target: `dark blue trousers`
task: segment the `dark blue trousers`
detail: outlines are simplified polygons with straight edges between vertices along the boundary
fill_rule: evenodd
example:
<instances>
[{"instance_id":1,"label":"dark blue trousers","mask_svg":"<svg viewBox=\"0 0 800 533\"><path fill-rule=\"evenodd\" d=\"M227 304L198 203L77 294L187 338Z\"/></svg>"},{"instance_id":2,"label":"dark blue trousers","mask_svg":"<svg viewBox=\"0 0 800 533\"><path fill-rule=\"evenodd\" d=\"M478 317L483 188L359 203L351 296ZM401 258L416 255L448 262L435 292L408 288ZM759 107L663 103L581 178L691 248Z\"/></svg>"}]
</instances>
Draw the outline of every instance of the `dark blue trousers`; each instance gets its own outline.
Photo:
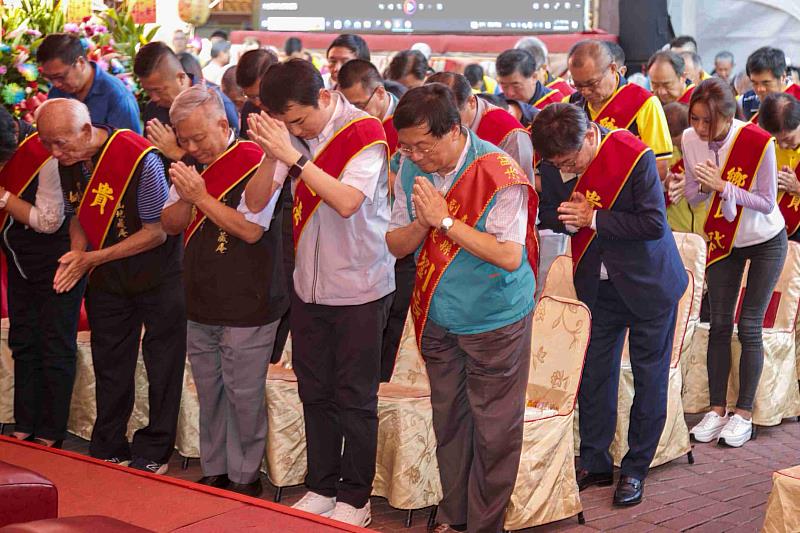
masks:
<instances>
[{"instance_id":1,"label":"dark blue trousers","mask_svg":"<svg viewBox=\"0 0 800 533\"><path fill-rule=\"evenodd\" d=\"M657 447L666 420L669 369L677 309L677 304L654 318L643 320L632 314L610 281L601 281L597 300L592 310L591 338L584 367L579 394L580 414L579 418L581 467L593 473L611 472L614 466L609 450L616 428L618 391L621 357L626 331L630 331L629 340L631 365L633 370L635 394L631 410L628 437L629 450L621 462L621 474L641 479L645 478Z\"/></svg>"}]
</instances>

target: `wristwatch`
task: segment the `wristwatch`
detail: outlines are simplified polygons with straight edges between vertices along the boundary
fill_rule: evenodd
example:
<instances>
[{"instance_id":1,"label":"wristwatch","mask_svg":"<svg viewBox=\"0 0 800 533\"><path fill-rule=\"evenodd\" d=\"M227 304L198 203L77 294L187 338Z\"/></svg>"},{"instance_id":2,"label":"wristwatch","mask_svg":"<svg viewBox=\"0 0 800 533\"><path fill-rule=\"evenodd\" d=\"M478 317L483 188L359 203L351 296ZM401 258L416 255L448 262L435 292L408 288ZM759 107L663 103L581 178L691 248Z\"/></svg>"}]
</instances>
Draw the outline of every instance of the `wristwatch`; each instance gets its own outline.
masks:
<instances>
[{"instance_id":1,"label":"wristwatch","mask_svg":"<svg viewBox=\"0 0 800 533\"><path fill-rule=\"evenodd\" d=\"M303 171L304 167L307 163L308 159L305 155L301 155L299 159L289 168L288 175L293 179L298 179Z\"/></svg>"},{"instance_id":2,"label":"wristwatch","mask_svg":"<svg viewBox=\"0 0 800 533\"><path fill-rule=\"evenodd\" d=\"M446 217L441 220L439 227L439 228L442 232L446 234L452 227L454 223L454 220L449 216Z\"/></svg>"},{"instance_id":3,"label":"wristwatch","mask_svg":"<svg viewBox=\"0 0 800 533\"><path fill-rule=\"evenodd\" d=\"M11 194L7 189L0 199L0 209L2 209L6 207L9 198Z\"/></svg>"}]
</instances>

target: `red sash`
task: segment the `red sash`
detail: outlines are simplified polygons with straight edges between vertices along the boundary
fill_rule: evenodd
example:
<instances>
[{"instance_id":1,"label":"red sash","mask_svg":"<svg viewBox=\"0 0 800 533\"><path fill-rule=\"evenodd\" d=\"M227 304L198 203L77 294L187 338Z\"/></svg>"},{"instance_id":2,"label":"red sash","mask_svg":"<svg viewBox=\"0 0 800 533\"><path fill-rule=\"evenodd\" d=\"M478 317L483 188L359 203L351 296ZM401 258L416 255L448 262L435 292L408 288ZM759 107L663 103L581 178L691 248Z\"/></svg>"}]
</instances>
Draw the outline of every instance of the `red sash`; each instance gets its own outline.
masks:
<instances>
[{"instance_id":1,"label":"red sash","mask_svg":"<svg viewBox=\"0 0 800 533\"><path fill-rule=\"evenodd\" d=\"M391 115L385 119L382 124L385 132L388 146L389 156L390 158L394 155L397 150L398 140L398 134L396 129L393 124L393 115Z\"/></svg>"},{"instance_id":2,"label":"red sash","mask_svg":"<svg viewBox=\"0 0 800 533\"><path fill-rule=\"evenodd\" d=\"M781 212L784 218L787 230L787 235L791 236L800 229L800 196L793 195L786 192L782 192L779 197L778 204ZM794 169L795 175L800 175L800 161Z\"/></svg>"},{"instance_id":3,"label":"red sash","mask_svg":"<svg viewBox=\"0 0 800 533\"><path fill-rule=\"evenodd\" d=\"M747 124L738 131L733 141L721 173L723 179L745 190L750 190L755 180L757 172L767 148L772 139L769 134L754 124ZM708 237L707 267L731 254L742 213L742 208L737 205L737 212L733 221L727 221L724 217L721 210L721 196L717 191L714 195L703 229Z\"/></svg>"},{"instance_id":4,"label":"red sash","mask_svg":"<svg viewBox=\"0 0 800 533\"><path fill-rule=\"evenodd\" d=\"M601 143L596 156L578 180L573 191L583 194L596 210L611 210L619 194L627 182L634 168L642 156L650 149L631 133L625 130L616 130L606 135ZM573 269L576 270L585 253L596 236L596 231L588 227L583 227L571 237Z\"/></svg>"},{"instance_id":5,"label":"red sash","mask_svg":"<svg viewBox=\"0 0 800 533\"><path fill-rule=\"evenodd\" d=\"M258 168L264 153L256 143L248 141L238 141L221 155L204 170L202 174L208 194L220 201L231 190ZM184 232L184 243L186 246L207 217L201 210L196 209L195 217Z\"/></svg>"},{"instance_id":6,"label":"red sash","mask_svg":"<svg viewBox=\"0 0 800 533\"><path fill-rule=\"evenodd\" d=\"M374 145L381 144L388 148L385 131L380 120L371 116L363 116L350 122L337 131L331 139L318 153L314 159L313 163L331 176L338 179L348 162L362 151ZM303 180L299 180L295 192L292 214L293 224L293 239L296 250L303 231L306 225L320 204L322 200Z\"/></svg>"},{"instance_id":7,"label":"red sash","mask_svg":"<svg viewBox=\"0 0 800 533\"><path fill-rule=\"evenodd\" d=\"M465 170L446 196L451 216L474 228L485 210L498 191L514 185L523 185L528 187L528 226L526 240L528 259L536 276L538 272L538 242L535 229L536 215L538 208L538 196L525 175L513 159L505 153L492 152L477 159ZM433 295L444 273L462 248L436 228L432 228L423 243L417 263L415 283L410 306L415 328L417 344L421 349L421 340Z\"/></svg>"},{"instance_id":8,"label":"red sash","mask_svg":"<svg viewBox=\"0 0 800 533\"><path fill-rule=\"evenodd\" d=\"M562 93L565 97L571 95L577 91L568 83L560 77L546 84L546 87L557 90Z\"/></svg>"},{"instance_id":9,"label":"red sash","mask_svg":"<svg viewBox=\"0 0 800 533\"><path fill-rule=\"evenodd\" d=\"M98 250L102 248L116 211L142 158L156 148L142 137L127 129L119 129L112 133L103 150L90 179L84 190L78 211L78 219L93 249Z\"/></svg>"},{"instance_id":10,"label":"red sash","mask_svg":"<svg viewBox=\"0 0 800 533\"><path fill-rule=\"evenodd\" d=\"M552 90L543 96L531 105L538 109L542 110L549 105L553 103L560 103L564 99L564 95L560 91L556 90Z\"/></svg>"},{"instance_id":11,"label":"red sash","mask_svg":"<svg viewBox=\"0 0 800 533\"><path fill-rule=\"evenodd\" d=\"M514 116L500 108L492 108L483 114L478 127L475 133L481 139L499 147L508 137L513 131L519 131L528 134L528 132Z\"/></svg>"},{"instance_id":12,"label":"red sash","mask_svg":"<svg viewBox=\"0 0 800 533\"><path fill-rule=\"evenodd\" d=\"M652 95L649 91L633 83L627 83L619 88L593 119L593 121L610 130L619 129L628 129L634 121L639 111L645 103Z\"/></svg>"},{"instance_id":13,"label":"red sash","mask_svg":"<svg viewBox=\"0 0 800 533\"><path fill-rule=\"evenodd\" d=\"M678 100L679 103L688 104L690 103L691 97L696 87L695 84L691 84L687 86L683 94Z\"/></svg>"},{"instance_id":14,"label":"red sash","mask_svg":"<svg viewBox=\"0 0 800 533\"><path fill-rule=\"evenodd\" d=\"M51 154L47 151L40 141L38 133L33 133L22 141L14 154L0 171L0 185L12 194L18 197L29 186L46 162L51 158ZM0 230L4 227L9 215L7 210L1 210L0 215Z\"/></svg>"},{"instance_id":15,"label":"red sash","mask_svg":"<svg viewBox=\"0 0 800 533\"><path fill-rule=\"evenodd\" d=\"M670 172L674 173L675 174L684 174L685 172L684 160L683 161L683 157L674 164L670 167Z\"/></svg>"}]
</instances>

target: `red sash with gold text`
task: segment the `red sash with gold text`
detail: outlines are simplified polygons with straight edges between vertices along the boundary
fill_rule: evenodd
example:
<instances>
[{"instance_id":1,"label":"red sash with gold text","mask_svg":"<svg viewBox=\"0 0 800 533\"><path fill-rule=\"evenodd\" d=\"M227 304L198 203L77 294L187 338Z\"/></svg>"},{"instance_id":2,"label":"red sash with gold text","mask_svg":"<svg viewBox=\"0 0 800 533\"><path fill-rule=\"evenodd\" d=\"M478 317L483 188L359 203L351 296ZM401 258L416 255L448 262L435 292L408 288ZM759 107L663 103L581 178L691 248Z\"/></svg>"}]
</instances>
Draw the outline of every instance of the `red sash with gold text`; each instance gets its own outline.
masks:
<instances>
[{"instance_id":1,"label":"red sash with gold text","mask_svg":"<svg viewBox=\"0 0 800 533\"><path fill-rule=\"evenodd\" d=\"M231 190L258 168L264 153L256 143L249 141L238 141L215 160L201 174L205 182L207 192L213 197L220 201ZM201 210L196 209L195 217L184 232L184 244L187 245L194 234L207 217Z\"/></svg>"},{"instance_id":2,"label":"red sash with gold text","mask_svg":"<svg viewBox=\"0 0 800 533\"><path fill-rule=\"evenodd\" d=\"M390 158L394 155L397 150L398 140L398 133L393 123L393 115L391 115L385 119L382 124L385 132L388 146L389 156Z\"/></svg>"},{"instance_id":3,"label":"red sash with gold text","mask_svg":"<svg viewBox=\"0 0 800 533\"><path fill-rule=\"evenodd\" d=\"M331 176L338 179L348 162L362 151L374 145L382 144L388 149L385 130L380 120L371 116L364 116L350 122L337 131L328 143L319 151L314 159L313 163ZM292 214L294 244L296 249L303 231L306 225L320 204L322 200L303 180L299 180L295 192Z\"/></svg>"},{"instance_id":4,"label":"red sash with gold text","mask_svg":"<svg viewBox=\"0 0 800 533\"><path fill-rule=\"evenodd\" d=\"M583 194L594 208L600 210L611 210L619 194L627 182L634 168L642 156L650 149L631 133L624 130L616 130L606 135L602 141L597 154L584 173L580 176L573 191ZM576 270L585 253L596 236L596 231L588 227L583 227L571 237L573 269Z\"/></svg>"},{"instance_id":5,"label":"red sash with gold text","mask_svg":"<svg viewBox=\"0 0 800 533\"><path fill-rule=\"evenodd\" d=\"M767 148L772 139L769 134L754 124L747 124L737 132L721 171L722 179L744 190L750 190L755 180L757 172ZM704 230L708 238L707 266L727 257L732 250L742 213L742 207L738 205L735 219L727 222L722 213L722 199L720 193L715 192L704 226Z\"/></svg>"},{"instance_id":6,"label":"red sash with gold text","mask_svg":"<svg viewBox=\"0 0 800 533\"><path fill-rule=\"evenodd\" d=\"M559 103L563 101L564 95L560 91L556 90L552 90L538 100L532 104L536 109L542 110L549 105L553 103Z\"/></svg>"},{"instance_id":7,"label":"red sash with gold text","mask_svg":"<svg viewBox=\"0 0 800 533\"><path fill-rule=\"evenodd\" d=\"M696 87L695 84L691 84L686 87L685 91L677 101L680 103L686 104L688 105L690 103L691 97Z\"/></svg>"},{"instance_id":8,"label":"red sash with gold text","mask_svg":"<svg viewBox=\"0 0 800 533\"><path fill-rule=\"evenodd\" d=\"M785 221L788 236L792 235L800 229L800 196L793 195L787 192L782 192L779 196L778 204ZM795 175L800 176L800 161L794 169Z\"/></svg>"},{"instance_id":9,"label":"red sash with gold text","mask_svg":"<svg viewBox=\"0 0 800 533\"><path fill-rule=\"evenodd\" d=\"M535 276L538 274L538 241L536 235L535 226L538 209L538 196L525 175L511 157L503 153L493 152L476 159L464 172L445 197L451 216L472 227L476 225L497 192L510 186L523 185L528 187L528 226L526 238L527 255ZM410 306L415 329L417 343L419 347L434 293L442 277L461 249L460 245L451 240L437 228L432 228L423 243L417 263L415 283Z\"/></svg>"},{"instance_id":10,"label":"red sash with gold text","mask_svg":"<svg viewBox=\"0 0 800 533\"><path fill-rule=\"evenodd\" d=\"M574 88L567 82L561 78L557 78L552 81L546 84L546 87L556 90L562 93L565 97L570 95L576 92L575 88Z\"/></svg>"},{"instance_id":11,"label":"red sash with gold text","mask_svg":"<svg viewBox=\"0 0 800 533\"><path fill-rule=\"evenodd\" d=\"M484 113L475 134L481 139L499 147L514 131L519 131L527 135L529 133L514 116L500 108L493 108Z\"/></svg>"},{"instance_id":12,"label":"red sash with gold text","mask_svg":"<svg viewBox=\"0 0 800 533\"><path fill-rule=\"evenodd\" d=\"M85 189L78 210L78 219L93 249L98 250L102 248L118 206L122 200L140 162L145 155L156 148L142 137L127 129L119 129L112 133L104 148Z\"/></svg>"},{"instance_id":13,"label":"red sash with gold text","mask_svg":"<svg viewBox=\"0 0 800 533\"><path fill-rule=\"evenodd\" d=\"M627 83L619 88L593 119L593 121L610 130L619 129L628 129L634 121L639 111L645 103L652 95L649 91L633 83Z\"/></svg>"},{"instance_id":14,"label":"red sash with gold text","mask_svg":"<svg viewBox=\"0 0 800 533\"><path fill-rule=\"evenodd\" d=\"M42 144L37 133L33 133L23 140L19 145L15 153L0 171L0 185L12 194L18 196L29 186L46 162L50 159L51 155ZM8 211L4 210L0 214L0 230L4 227L8 217Z\"/></svg>"}]
</instances>

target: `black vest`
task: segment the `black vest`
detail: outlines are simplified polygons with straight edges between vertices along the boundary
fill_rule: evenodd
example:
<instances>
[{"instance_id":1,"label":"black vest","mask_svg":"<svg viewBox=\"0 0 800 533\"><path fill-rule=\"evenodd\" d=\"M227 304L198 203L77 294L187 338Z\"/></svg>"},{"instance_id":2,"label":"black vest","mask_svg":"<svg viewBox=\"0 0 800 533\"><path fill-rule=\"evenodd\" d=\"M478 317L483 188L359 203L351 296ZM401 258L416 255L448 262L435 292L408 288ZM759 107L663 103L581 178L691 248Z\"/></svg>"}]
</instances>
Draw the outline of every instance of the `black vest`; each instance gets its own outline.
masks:
<instances>
[{"instance_id":1,"label":"black vest","mask_svg":"<svg viewBox=\"0 0 800 533\"><path fill-rule=\"evenodd\" d=\"M167 236L166 241L157 247L135 255L106 263L96 268L89 277L89 289L128 295L142 293L156 288L165 280L180 274L182 250L180 236ZM137 195L144 157L134 171L133 176L112 221L103 247L110 247L142 229L142 223L139 217ZM81 162L70 166L59 165L62 188L76 213L89 178L84 175ZM103 150L102 146L91 159L95 166Z\"/></svg>"},{"instance_id":2,"label":"black vest","mask_svg":"<svg viewBox=\"0 0 800 533\"><path fill-rule=\"evenodd\" d=\"M283 275L281 234L282 211L278 205L269 228L256 243L250 244L224 231L207 217L197 229L186 247L184 260L187 309L187 319L203 324L233 327L256 327L268 324L280 318L288 308L288 298ZM222 198L223 203L234 210L238 207L244 190L251 176L248 176Z\"/></svg>"}]
</instances>

